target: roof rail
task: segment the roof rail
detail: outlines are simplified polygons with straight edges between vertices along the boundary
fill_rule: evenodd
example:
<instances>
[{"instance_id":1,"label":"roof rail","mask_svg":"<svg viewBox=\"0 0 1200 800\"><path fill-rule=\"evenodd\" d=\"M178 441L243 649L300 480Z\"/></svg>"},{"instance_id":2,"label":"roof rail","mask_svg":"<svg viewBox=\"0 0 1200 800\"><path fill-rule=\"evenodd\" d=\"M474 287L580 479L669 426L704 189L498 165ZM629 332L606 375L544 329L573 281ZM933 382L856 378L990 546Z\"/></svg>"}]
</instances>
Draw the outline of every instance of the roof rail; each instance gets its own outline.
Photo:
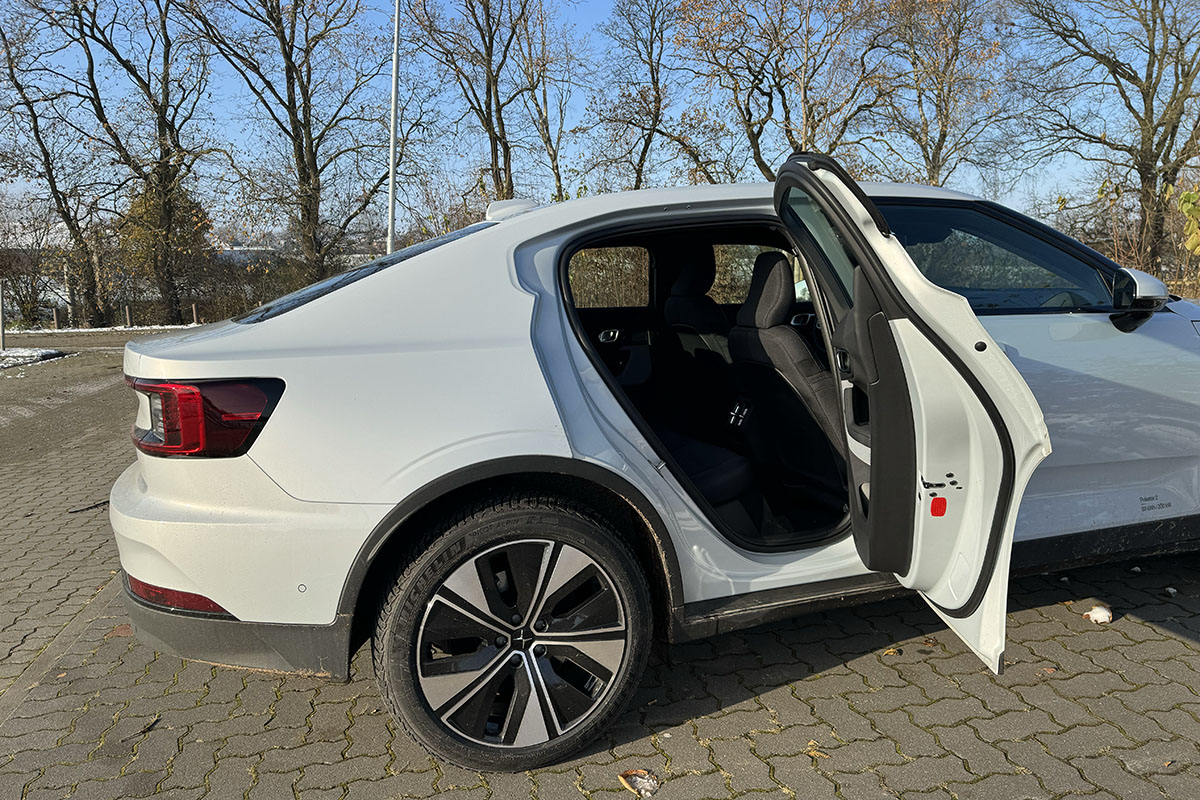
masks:
<instances>
[{"instance_id":1,"label":"roof rail","mask_svg":"<svg viewBox=\"0 0 1200 800\"><path fill-rule=\"evenodd\" d=\"M516 198L517 199L500 200L494 201L489 204L486 211L485 219L491 221L498 221L519 215L538 207L538 203L532 199Z\"/></svg>"}]
</instances>

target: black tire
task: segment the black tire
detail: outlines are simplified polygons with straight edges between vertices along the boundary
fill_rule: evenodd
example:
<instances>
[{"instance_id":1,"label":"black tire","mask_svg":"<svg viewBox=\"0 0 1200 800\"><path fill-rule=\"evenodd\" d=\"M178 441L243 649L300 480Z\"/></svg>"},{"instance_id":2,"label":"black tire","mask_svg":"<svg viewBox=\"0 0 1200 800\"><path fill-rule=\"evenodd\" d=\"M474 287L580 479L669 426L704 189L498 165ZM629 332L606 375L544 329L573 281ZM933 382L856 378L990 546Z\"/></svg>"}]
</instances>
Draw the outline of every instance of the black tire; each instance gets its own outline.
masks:
<instances>
[{"instance_id":1,"label":"black tire","mask_svg":"<svg viewBox=\"0 0 1200 800\"><path fill-rule=\"evenodd\" d=\"M436 756L464 767L482 770L522 771L563 760L594 740L626 706L637 687L649 653L652 636L651 604L645 576L629 547L605 520L567 501L554 498L520 496L477 506L439 525L418 548L421 553L397 574L378 614L373 642L374 665L381 692L392 712L409 734Z\"/></svg>"}]
</instances>

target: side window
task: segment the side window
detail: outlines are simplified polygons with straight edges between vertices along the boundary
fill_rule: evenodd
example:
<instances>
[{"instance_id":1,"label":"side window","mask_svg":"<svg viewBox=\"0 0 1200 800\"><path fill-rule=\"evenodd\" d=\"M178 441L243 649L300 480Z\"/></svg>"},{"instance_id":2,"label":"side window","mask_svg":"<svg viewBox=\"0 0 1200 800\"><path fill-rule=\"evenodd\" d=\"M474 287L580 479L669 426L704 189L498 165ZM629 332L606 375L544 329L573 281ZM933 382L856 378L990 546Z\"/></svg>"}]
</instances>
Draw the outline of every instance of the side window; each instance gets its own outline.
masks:
<instances>
[{"instance_id":1,"label":"side window","mask_svg":"<svg viewBox=\"0 0 1200 800\"><path fill-rule=\"evenodd\" d=\"M568 280L576 308L599 308L644 307L650 304L650 257L648 249L632 246L590 248L581 250L572 255L568 267Z\"/></svg>"},{"instance_id":2,"label":"side window","mask_svg":"<svg viewBox=\"0 0 1200 800\"><path fill-rule=\"evenodd\" d=\"M713 285L707 294L718 304L731 305L743 303L748 295L755 262L759 255L766 252L784 252L793 266L794 279L796 284L796 299L806 301L811 300L799 261L791 254L772 246L747 244L715 244L713 248L716 268L716 277Z\"/></svg>"},{"instance_id":3,"label":"side window","mask_svg":"<svg viewBox=\"0 0 1200 800\"><path fill-rule=\"evenodd\" d=\"M853 305L853 272L857 265L852 255L826 215L807 193L798 188L789 188L785 194L781 214L784 221L794 231L805 230L823 257L847 300ZM798 300L800 292L809 293L806 284L797 286Z\"/></svg>"},{"instance_id":4,"label":"side window","mask_svg":"<svg viewBox=\"0 0 1200 800\"><path fill-rule=\"evenodd\" d=\"M1069 311L1111 309L1112 294L1102 275L1088 263L1038 237L989 214L967 208L880 204L880 210L916 265L931 282L966 297L974 309L1012 313L1024 311Z\"/></svg>"}]
</instances>

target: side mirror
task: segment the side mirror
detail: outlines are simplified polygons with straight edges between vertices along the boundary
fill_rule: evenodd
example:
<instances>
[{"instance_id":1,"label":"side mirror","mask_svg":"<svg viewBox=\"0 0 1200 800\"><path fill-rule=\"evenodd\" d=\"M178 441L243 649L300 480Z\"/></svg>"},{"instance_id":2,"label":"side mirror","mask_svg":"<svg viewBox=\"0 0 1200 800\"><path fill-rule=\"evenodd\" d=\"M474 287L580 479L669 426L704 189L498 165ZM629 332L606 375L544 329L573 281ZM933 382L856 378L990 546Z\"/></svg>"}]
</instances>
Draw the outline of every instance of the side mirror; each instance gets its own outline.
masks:
<instances>
[{"instance_id":1,"label":"side mirror","mask_svg":"<svg viewBox=\"0 0 1200 800\"><path fill-rule=\"evenodd\" d=\"M1115 326L1123 332L1131 332L1139 327L1170 300L1170 293L1167 287L1161 280L1139 270L1122 267L1116 274L1113 283L1113 305L1116 312L1110 317Z\"/></svg>"}]
</instances>

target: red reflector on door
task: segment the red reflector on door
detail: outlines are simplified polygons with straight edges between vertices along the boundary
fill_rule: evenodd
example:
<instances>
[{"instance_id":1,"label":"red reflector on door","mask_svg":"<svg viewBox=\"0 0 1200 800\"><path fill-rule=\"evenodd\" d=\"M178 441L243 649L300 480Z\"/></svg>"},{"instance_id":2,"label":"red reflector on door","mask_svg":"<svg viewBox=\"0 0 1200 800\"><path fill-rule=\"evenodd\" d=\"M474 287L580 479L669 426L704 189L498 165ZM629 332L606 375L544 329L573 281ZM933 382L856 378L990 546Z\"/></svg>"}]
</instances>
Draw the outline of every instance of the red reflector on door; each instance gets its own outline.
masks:
<instances>
[{"instance_id":1,"label":"red reflector on door","mask_svg":"<svg viewBox=\"0 0 1200 800\"><path fill-rule=\"evenodd\" d=\"M933 497L931 501L930 510L931 515L935 517L941 517L945 515L947 510L947 498L938 496L940 497Z\"/></svg>"}]
</instances>

